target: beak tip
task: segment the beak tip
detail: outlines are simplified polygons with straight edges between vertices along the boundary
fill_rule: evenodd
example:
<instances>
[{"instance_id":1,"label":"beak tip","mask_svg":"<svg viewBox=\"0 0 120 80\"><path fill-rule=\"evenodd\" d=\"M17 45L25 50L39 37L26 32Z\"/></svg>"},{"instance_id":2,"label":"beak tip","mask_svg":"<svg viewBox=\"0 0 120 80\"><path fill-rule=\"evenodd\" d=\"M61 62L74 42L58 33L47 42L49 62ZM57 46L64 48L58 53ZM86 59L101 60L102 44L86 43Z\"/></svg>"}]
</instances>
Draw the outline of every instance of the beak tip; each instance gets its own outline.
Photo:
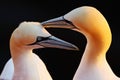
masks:
<instances>
[{"instance_id":1,"label":"beak tip","mask_svg":"<svg viewBox=\"0 0 120 80\"><path fill-rule=\"evenodd\" d=\"M69 45L69 46L68 50L79 51L79 48L73 44Z\"/></svg>"},{"instance_id":2,"label":"beak tip","mask_svg":"<svg viewBox=\"0 0 120 80\"><path fill-rule=\"evenodd\" d=\"M79 48L75 46L73 50L78 51L79 51Z\"/></svg>"},{"instance_id":3,"label":"beak tip","mask_svg":"<svg viewBox=\"0 0 120 80\"><path fill-rule=\"evenodd\" d=\"M81 49L77 48L76 51L79 51Z\"/></svg>"}]
</instances>

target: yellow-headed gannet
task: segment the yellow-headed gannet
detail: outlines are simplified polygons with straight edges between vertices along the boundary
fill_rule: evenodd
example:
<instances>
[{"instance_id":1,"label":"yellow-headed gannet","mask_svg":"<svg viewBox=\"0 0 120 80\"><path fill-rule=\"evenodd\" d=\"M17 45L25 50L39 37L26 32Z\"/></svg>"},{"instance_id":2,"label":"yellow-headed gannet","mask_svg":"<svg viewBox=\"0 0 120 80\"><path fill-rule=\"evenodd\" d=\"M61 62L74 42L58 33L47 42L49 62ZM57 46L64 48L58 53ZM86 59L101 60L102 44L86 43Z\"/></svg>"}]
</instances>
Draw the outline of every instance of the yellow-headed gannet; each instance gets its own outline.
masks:
<instances>
[{"instance_id":1,"label":"yellow-headed gannet","mask_svg":"<svg viewBox=\"0 0 120 80\"><path fill-rule=\"evenodd\" d=\"M108 23L104 16L95 8L90 6L84 6L77 8L73 10L65 15L61 17L53 19L43 22L42 23L43 26L48 27L65 28L69 28L73 30L77 31L81 33L85 36L87 40L87 44L82 58L81 61L80 65L79 65L77 70L74 76L73 80L120 80L114 73L110 67L106 59L106 54L110 46L112 40L112 36L110 28Z\"/></svg>"}]
</instances>

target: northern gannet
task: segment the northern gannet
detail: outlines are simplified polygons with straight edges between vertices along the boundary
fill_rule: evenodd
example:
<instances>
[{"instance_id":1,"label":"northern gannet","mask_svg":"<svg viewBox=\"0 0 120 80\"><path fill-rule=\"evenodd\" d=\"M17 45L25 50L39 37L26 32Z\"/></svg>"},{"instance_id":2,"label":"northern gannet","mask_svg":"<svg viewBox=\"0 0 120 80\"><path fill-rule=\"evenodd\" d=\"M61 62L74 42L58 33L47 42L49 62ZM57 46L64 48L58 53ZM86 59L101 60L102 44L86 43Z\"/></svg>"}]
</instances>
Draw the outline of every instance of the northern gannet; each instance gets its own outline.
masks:
<instances>
[{"instance_id":1,"label":"northern gannet","mask_svg":"<svg viewBox=\"0 0 120 80\"><path fill-rule=\"evenodd\" d=\"M72 44L57 38L52 35L46 30L45 29L40 23L36 22L22 22L14 31L11 36L10 41L10 49L12 58L8 61L2 73L1 72L0 80L2 79L3 80L52 80L52 78L47 69L44 63L37 55L32 52L33 49L40 48L45 48L49 47L54 48L58 48L72 50L78 50L78 48Z\"/></svg>"},{"instance_id":2,"label":"northern gannet","mask_svg":"<svg viewBox=\"0 0 120 80\"><path fill-rule=\"evenodd\" d=\"M108 23L104 16L102 15L100 11L95 8L91 6L81 6L83 7L79 7L71 11L65 15L64 16L52 19L51 19L47 21L42 22L42 25L46 27L66 28L69 28L73 30L77 31L81 33L86 37L87 41L86 47L82 58L77 70L73 78L73 80L120 80L114 73L110 67L106 59L106 54L111 44L112 38L112 36L110 28Z\"/></svg>"}]
</instances>

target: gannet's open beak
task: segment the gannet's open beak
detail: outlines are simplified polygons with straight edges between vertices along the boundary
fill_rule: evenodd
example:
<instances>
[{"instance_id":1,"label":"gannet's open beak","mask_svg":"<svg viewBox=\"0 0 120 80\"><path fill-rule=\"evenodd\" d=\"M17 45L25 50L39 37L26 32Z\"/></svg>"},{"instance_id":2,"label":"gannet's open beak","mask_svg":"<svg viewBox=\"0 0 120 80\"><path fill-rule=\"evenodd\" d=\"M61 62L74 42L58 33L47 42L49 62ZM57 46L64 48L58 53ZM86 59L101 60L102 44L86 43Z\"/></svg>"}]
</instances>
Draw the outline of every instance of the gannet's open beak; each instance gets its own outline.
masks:
<instances>
[{"instance_id":1,"label":"gannet's open beak","mask_svg":"<svg viewBox=\"0 0 120 80\"><path fill-rule=\"evenodd\" d=\"M79 50L78 47L77 47L74 45L65 41L60 39L53 36L45 37L39 37L39 35L36 41L37 42L35 42L29 45L37 45L35 44L42 46L46 48L57 48L71 50Z\"/></svg>"},{"instance_id":2,"label":"gannet's open beak","mask_svg":"<svg viewBox=\"0 0 120 80\"><path fill-rule=\"evenodd\" d=\"M74 24L71 22L65 19L64 16L62 16L57 18L56 18L48 20L49 21L45 21L41 23L43 27L44 26L46 28L63 28L74 29L72 30L76 29L76 25L75 27Z\"/></svg>"}]
</instances>

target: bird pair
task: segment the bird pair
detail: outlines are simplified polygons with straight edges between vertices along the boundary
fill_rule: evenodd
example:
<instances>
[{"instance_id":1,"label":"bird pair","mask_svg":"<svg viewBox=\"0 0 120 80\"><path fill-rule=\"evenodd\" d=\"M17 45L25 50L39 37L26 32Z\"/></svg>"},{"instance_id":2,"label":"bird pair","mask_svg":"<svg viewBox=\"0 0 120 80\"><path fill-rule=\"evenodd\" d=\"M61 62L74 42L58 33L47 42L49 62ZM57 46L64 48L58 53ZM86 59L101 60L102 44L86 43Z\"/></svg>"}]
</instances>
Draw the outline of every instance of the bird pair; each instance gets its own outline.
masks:
<instances>
[{"instance_id":1,"label":"bird pair","mask_svg":"<svg viewBox=\"0 0 120 80\"><path fill-rule=\"evenodd\" d=\"M52 79L47 70L43 62L39 59L37 55L33 54L32 49L35 48L54 47L68 49L77 50L79 49L75 46L67 42L61 40L54 37L45 30L42 26L52 28L52 27L57 28L67 28L81 33L85 36L87 40L87 44L82 58L77 70L73 78L73 80L120 80L113 72L107 62L106 57L106 53L110 46L112 40L112 36L111 31L109 25L103 15L96 8L89 6L84 6L75 9L65 15L61 17L49 20L41 23L43 25L41 26L39 23L26 23L25 21L23 25L23 23L16 29L12 35L10 42L10 48L13 61L13 64L11 58L9 61L6 65L1 76L1 78L5 79L22 80L52 80ZM23 27L25 26L29 26L29 30L28 31L28 27ZM14 63L14 67L13 69L13 65ZM10 72L10 68L12 69ZM8 78L5 77L7 76Z\"/></svg>"}]
</instances>

